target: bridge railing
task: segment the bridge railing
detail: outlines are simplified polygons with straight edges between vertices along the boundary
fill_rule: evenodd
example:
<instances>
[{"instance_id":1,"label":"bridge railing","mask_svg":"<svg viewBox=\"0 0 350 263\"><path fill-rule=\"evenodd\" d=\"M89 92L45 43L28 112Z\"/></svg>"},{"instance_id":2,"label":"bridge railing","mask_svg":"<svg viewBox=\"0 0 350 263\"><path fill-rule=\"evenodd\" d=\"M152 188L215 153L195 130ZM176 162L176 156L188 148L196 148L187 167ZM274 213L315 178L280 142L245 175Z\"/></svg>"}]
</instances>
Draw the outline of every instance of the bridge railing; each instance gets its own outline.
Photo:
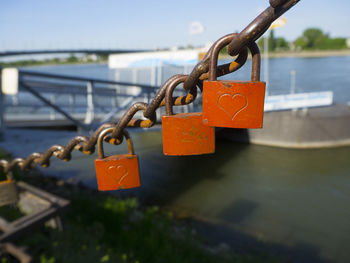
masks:
<instances>
[{"instance_id":1,"label":"bridge railing","mask_svg":"<svg viewBox=\"0 0 350 263\"><path fill-rule=\"evenodd\" d=\"M53 124L62 122L69 123L88 130L92 128L95 124L111 121L116 121L133 102L140 101L148 103L160 87L156 86L118 81L62 75L24 70L19 70L19 91L17 95L5 96L5 120L8 122L17 122L17 124L27 122L39 123L38 125L44 126L49 123ZM184 94L178 88L175 95ZM184 107L182 111L188 111L188 108Z\"/></svg>"},{"instance_id":2,"label":"bridge railing","mask_svg":"<svg viewBox=\"0 0 350 263\"><path fill-rule=\"evenodd\" d=\"M151 96L156 92L157 87L153 86L106 80L94 78L88 78L37 72L23 70L19 70L19 92L16 98L12 96L12 102L7 104L7 112L11 112L11 105L20 114L30 113L36 115L40 118L49 114L49 120L56 120L59 114L81 128L89 128L93 122L112 121L116 115L111 112L117 113L130 105L135 100L148 101ZM28 108L24 112L23 108Z\"/></svg>"}]
</instances>

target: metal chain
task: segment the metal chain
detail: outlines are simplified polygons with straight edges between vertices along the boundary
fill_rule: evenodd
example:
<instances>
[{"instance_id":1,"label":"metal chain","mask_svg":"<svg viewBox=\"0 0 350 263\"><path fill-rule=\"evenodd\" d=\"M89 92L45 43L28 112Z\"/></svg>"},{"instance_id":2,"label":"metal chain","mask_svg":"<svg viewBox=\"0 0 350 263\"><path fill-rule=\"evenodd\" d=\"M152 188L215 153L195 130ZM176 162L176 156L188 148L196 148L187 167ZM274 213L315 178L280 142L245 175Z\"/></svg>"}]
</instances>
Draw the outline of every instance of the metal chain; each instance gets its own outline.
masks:
<instances>
[{"instance_id":1,"label":"metal chain","mask_svg":"<svg viewBox=\"0 0 350 263\"><path fill-rule=\"evenodd\" d=\"M277 19L283 14L299 2L301 0L270 0L270 6L266 9L255 19L241 32L235 37L227 47L228 53L232 56L239 54L242 49L250 43L255 41L265 33L273 22Z\"/></svg>"},{"instance_id":2,"label":"metal chain","mask_svg":"<svg viewBox=\"0 0 350 263\"><path fill-rule=\"evenodd\" d=\"M65 146L56 144L51 146L45 153L41 153L35 152L31 154L26 158L16 158L10 162L6 160L0 160L0 165L6 174L12 171L17 167L23 170L27 170L31 168L34 163L47 168L50 164L50 159L53 155L62 160L67 161L71 160L71 153L73 150L77 150L89 155L94 153L98 138L101 132L108 128L114 128L111 134L105 138L105 141L116 145L121 144L123 132L126 127L135 127L150 128L156 123L156 111L159 107L163 107L165 103L164 97L167 89L175 83L182 82L190 76L187 75L174 75L165 82L149 105L147 103L137 102L128 109L117 124L111 123L102 124L94 133L90 138L85 136L76 136ZM202 89L200 81L204 80L208 78L208 72L200 76L186 96L173 97L172 100L173 105L178 106L188 105L194 101L197 95L197 86L200 90ZM218 77L232 72L240 68L246 62L247 56L247 52L245 48L239 55L235 61L219 66L217 71ZM133 119L133 116L139 111L143 111L146 119Z\"/></svg>"},{"instance_id":3,"label":"metal chain","mask_svg":"<svg viewBox=\"0 0 350 263\"><path fill-rule=\"evenodd\" d=\"M270 0L270 6L239 34L229 34L221 38L215 42L206 54L202 61L197 64L189 75L174 75L165 82L154 97L150 104L140 102L136 102L127 110L118 123L106 123L101 125L90 138L85 136L76 136L65 146L56 144L51 146L45 153L34 152L26 158L16 158L9 162L6 160L0 160L0 165L6 174L12 171L17 167L23 170L31 169L34 163L47 168L50 164L50 159L53 155L62 160L67 161L71 159L71 151L77 150L89 155L94 153L98 138L101 132L108 128L114 128L110 135L105 137L104 140L112 144L118 145L122 142L124 129L127 127L135 127L150 128L156 123L156 110L165 105L165 96L168 88L173 89L179 84L183 82L183 87L188 93L186 96L172 97L172 105L177 106L187 105L191 103L196 99L197 93L197 86L202 92L202 82L208 79L209 75L209 66L214 47L220 46L223 43L228 43L228 51L230 55L239 55L236 59L230 63L224 64L217 67L216 77L219 77L234 72L243 66L247 59L247 47L254 50L255 55L259 51L254 41L264 33L270 24L282 14L298 2L300 0ZM132 119L138 111L143 111L143 115L145 119ZM253 28L255 29L253 33L248 31Z\"/></svg>"}]
</instances>

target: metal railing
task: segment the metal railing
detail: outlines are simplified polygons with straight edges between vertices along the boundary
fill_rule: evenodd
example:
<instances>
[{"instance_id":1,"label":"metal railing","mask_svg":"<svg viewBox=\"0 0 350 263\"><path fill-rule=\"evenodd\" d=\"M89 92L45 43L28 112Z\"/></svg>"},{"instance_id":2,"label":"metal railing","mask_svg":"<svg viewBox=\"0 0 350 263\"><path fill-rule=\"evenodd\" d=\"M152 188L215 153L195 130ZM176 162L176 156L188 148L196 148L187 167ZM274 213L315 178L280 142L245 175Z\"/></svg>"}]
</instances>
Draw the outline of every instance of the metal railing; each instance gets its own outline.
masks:
<instances>
[{"instance_id":1,"label":"metal railing","mask_svg":"<svg viewBox=\"0 0 350 263\"><path fill-rule=\"evenodd\" d=\"M63 123L72 124L85 130L91 130L97 125L107 122L112 122L118 120L126 108L136 101L141 101L148 103L155 94L159 87L151 85L119 81L63 75L25 70L19 70L19 91L17 95L5 96L3 105L5 114L5 123L15 122L19 123L24 122L45 126L50 123L53 124ZM185 92L179 89L174 94L182 96ZM188 107L194 107L186 105L181 109L185 112L189 111Z\"/></svg>"},{"instance_id":2,"label":"metal railing","mask_svg":"<svg viewBox=\"0 0 350 263\"><path fill-rule=\"evenodd\" d=\"M155 86L115 81L93 78L88 78L37 72L25 70L19 70L19 94L11 96L6 96L5 109L6 115L12 115L12 118L18 117L35 119L36 118L48 121L54 121L61 118L69 120L71 123L81 128L89 130L94 122L100 123L113 120L118 117L118 113L121 112L133 102L137 100L141 100L148 102L155 93L158 88Z\"/></svg>"}]
</instances>

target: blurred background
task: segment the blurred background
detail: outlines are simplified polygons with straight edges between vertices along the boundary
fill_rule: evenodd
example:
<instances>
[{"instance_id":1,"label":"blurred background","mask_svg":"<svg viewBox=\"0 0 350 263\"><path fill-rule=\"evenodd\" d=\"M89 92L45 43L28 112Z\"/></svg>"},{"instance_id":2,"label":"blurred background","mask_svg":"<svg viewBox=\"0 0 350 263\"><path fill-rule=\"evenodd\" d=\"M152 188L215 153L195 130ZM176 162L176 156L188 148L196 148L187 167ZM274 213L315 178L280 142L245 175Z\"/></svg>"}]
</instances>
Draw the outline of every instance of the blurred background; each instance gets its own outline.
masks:
<instances>
[{"instance_id":1,"label":"blurred background","mask_svg":"<svg viewBox=\"0 0 350 263\"><path fill-rule=\"evenodd\" d=\"M38 206L28 212L28 188L20 187L20 200L15 204L0 207L0 216L5 220L0 232L1 262L17 262L15 257L22 253L29 255L21 259L36 262L193 262L349 262L350 224L350 166L348 157L350 153L350 35L348 31L350 3L344 0L326 1L308 1L302 0L279 18L257 42L261 52L261 80L266 82L264 125L262 129L216 129L216 154L185 157L163 156L161 121L164 109L157 110L157 124L150 129L129 128L140 163L141 188L98 193L94 164L96 154L89 156L75 150L69 164L52 157L49 169L38 168L30 173L15 171L14 178L70 201L70 209L51 225L34 223L39 226L30 236L20 230L15 236L8 231L10 222L29 214L42 213ZM0 12L0 58L2 95L1 100L1 154L8 159L27 156L33 152L44 152L53 144L65 144L77 134L88 135L102 123L118 121L127 108L137 101L149 103L163 83L174 74L189 74L215 41L226 34L239 32L270 5L268 1L162 1L19 1L2 2ZM219 79L249 81L252 64L250 56L242 69ZM201 94L193 104L175 108L176 112L202 111ZM105 145L106 155L126 153L126 147ZM219 65L233 60L225 48L220 52ZM185 94L180 84L173 95ZM48 203L45 209L56 206ZM20 224L11 224L16 230Z\"/></svg>"}]
</instances>

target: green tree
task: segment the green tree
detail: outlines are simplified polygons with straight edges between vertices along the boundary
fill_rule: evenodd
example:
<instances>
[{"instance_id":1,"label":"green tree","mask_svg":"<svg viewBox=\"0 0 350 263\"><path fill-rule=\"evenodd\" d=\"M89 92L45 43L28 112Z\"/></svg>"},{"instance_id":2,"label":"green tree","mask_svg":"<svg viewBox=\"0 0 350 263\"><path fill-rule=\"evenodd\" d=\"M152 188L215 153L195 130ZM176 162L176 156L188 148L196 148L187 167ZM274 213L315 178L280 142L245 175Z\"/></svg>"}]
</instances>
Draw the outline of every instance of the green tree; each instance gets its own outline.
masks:
<instances>
[{"instance_id":1,"label":"green tree","mask_svg":"<svg viewBox=\"0 0 350 263\"><path fill-rule=\"evenodd\" d=\"M286 39L282 37L278 37L277 39L276 37L276 50L285 50L289 49L289 44L286 40Z\"/></svg>"},{"instance_id":2,"label":"green tree","mask_svg":"<svg viewBox=\"0 0 350 263\"><path fill-rule=\"evenodd\" d=\"M334 38L333 37L332 42L331 44L334 49L343 49L347 48L346 39L347 38Z\"/></svg>"},{"instance_id":3,"label":"green tree","mask_svg":"<svg viewBox=\"0 0 350 263\"><path fill-rule=\"evenodd\" d=\"M276 40L274 36L274 30L270 30L270 34L268 40L268 45L269 51L274 51L276 48Z\"/></svg>"},{"instance_id":4,"label":"green tree","mask_svg":"<svg viewBox=\"0 0 350 263\"><path fill-rule=\"evenodd\" d=\"M299 49L305 49L306 47L306 42L304 38L305 37L301 37L297 38L294 42L294 46Z\"/></svg>"},{"instance_id":5,"label":"green tree","mask_svg":"<svg viewBox=\"0 0 350 263\"><path fill-rule=\"evenodd\" d=\"M69 58L68 57L67 62L71 63L75 63L78 62L78 58L76 57L72 54L71 54Z\"/></svg>"},{"instance_id":6,"label":"green tree","mask_svg":"<svg viewBox=\"0 0 350 263\"><path fill-rule=\"evenodd\" d=\"M258 41L257 43L259 47L260 50L263 50L264 49L264 45L265 37L261 37Z\"/></svg>"},{"instance_id":7,"label":"green tree","mask_svg":"<svg viewBox=\"0 0 350 263\"><path fill-rule=\"evenodd\" d=\"M306 48L314 48L316 47L316 43L321 44L319 43L324 43L328 37L329 36L324 35L322 31L323 30L321 30L317 28L308 28L310 29L306 29L303 33L303 36L305 40L306 44Z\"/></svg>"},{"instance_id":8,"label":"green tree","mask_svg":"<svg viewBox=\"0 0 350 263\"><path fill-rule=\"evenodd\" d=\"M299 48L300 49L343 49L347 47L345 38L333 38L335 39L330 38L328 34L323 33L321 29L315 28L308 28L303 32L302 36L297 39L294 43L295 47Z\"/></svg>"},{"instance_id":9,"label":"green tree","mask_svg":"<svg viewBox=\"0 0 350 263\"><path fill-rule=\"evenodd\" d=\"M269 51L283 50L287 50L289 49L289 45L288 41L284 38L283 37L279 37L275 38L274 35L274 33L270 34L268 41ZM259 39L257 43L260 49L263 50L264 48L265 42L265 38L263 37Z\"/></svg>"}]
</instances>

